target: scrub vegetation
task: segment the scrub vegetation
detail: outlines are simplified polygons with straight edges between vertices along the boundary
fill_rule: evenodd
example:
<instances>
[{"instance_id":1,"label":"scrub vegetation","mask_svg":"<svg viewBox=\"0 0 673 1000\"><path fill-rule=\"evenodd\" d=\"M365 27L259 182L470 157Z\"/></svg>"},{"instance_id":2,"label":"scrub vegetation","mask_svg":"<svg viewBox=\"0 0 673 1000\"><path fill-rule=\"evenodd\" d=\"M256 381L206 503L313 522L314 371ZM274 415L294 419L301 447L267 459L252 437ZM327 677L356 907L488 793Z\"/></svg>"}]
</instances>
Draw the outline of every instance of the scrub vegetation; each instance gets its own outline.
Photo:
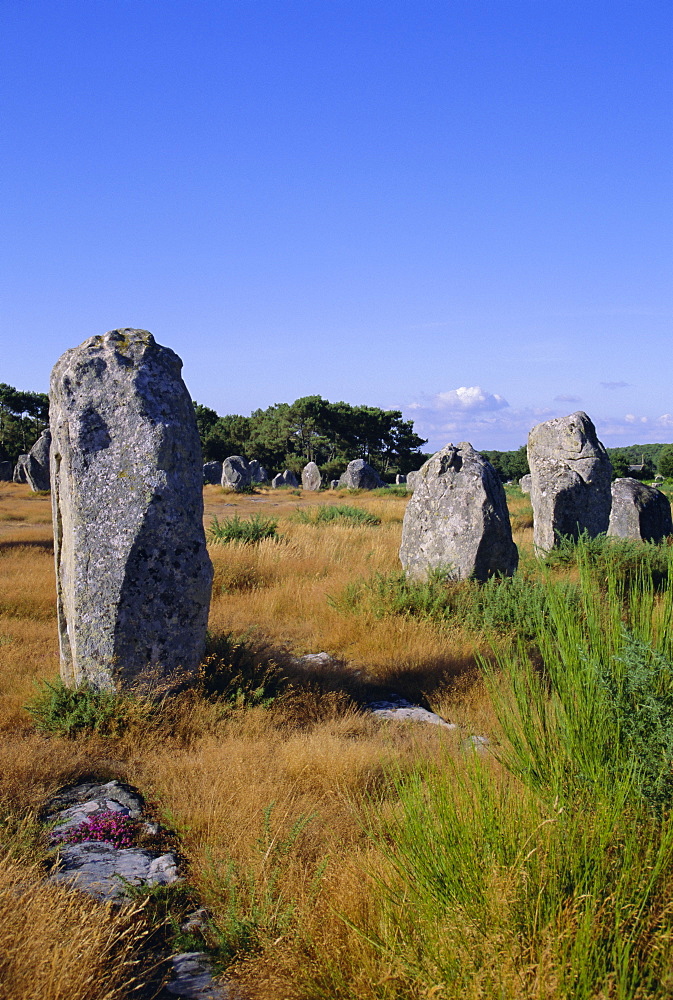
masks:
<instances>
[{"instance_id":1,"label":"scrub vegetation","mask_svg":"<svg viewBox=\"0 0 673 1000\"><path fill-rule=\"evenodd\" d=\"M673 584L670 547L581 540L543 563L533 559L530 501L512 486L506 492L522 563L514 579L456 585L437 574L421 585L403 580L397 557L406 496L308 494L261 490L252 498L205 487L206 522L273 520L284 538L211 546L215 575L207 657L192 687L151 706L135 698L66 692L59 686L49 498L31 498L27 487L0 483L0 927L0 997L113 1000L131 995L144 966L139 957L158 929L176 948L207 948L251 1000L482 1000L662 1000L673 995ZM122 779L138 787L184 860L187 884L136 898L128 909L111 910L43 879L50 862L38 812L56 788L85 776ZM365 710L365 702L394 692L437 712L458 729L378 720ZM209 924L187 941L178 929L186 910L205 906ZM321 650L333 657L327 665L299 659ZM317 512L332 507L360 511L353 517Z\"/></svg>"}]
</instances>

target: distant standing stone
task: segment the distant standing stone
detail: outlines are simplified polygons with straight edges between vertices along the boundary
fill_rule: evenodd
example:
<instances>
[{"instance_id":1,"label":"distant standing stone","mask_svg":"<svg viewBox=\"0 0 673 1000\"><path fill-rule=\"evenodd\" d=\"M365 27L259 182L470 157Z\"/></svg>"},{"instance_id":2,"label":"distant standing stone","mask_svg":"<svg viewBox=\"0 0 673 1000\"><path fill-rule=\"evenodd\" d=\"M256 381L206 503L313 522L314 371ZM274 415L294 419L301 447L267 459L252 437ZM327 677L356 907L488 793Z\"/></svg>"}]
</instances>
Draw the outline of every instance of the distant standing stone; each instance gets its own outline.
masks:
<instances>
[{"instance_id":1,"label":"distant standing stone","mask_svg":"<svg viewBox=\"0 0 673 1000\"><path fill-rule=\"evenodd\" d=\"M330 483L330 490L334 490L338 489L339 485L339 480L331 480Z\"/></svg>"},{"instance_id":2,"label":"distant standing stone","mask_svg":"<svg viewBox=\"0 0 673 1000\"><path fill-rule=\"evenodd\" d=\"M147 330L124 329L91 338L63 355L53 368L50 392L52 503L54 519L58 614L62 677L69 686L87 682L100 689L161 684L170 688L196 670L203 655L213 570L206 549L203 524L202 459L193 405L181 377L182 362L172 350L158 345Z\"/></svg>"},{"instance_id":3,"label":"distant standing stone","mask_svg":"<svg viewBox=\"0 0 673 1000\"><path fill-rule=\"evenodd\" d=\"M407 480L406 476L401 474L397 474L395 480L396 485L401 485L406 484Z\"/></svg>"},{"instance_id":4,"label":"distant standing stone","mask_svg":"<svg viewBox=\"0 0 673 1000\"><path fill-rule=\"evenodd\" d=\"M592 537L608 530L611 505L611 464L605 449L597 437L595 427L586 413L579 411L566 417L549 420L532 428L528 441L528 459L531 477L531 499L534 516L534 544L539 555L554 549L559 535L576 537L584 530Z\"/></svg>"},{"instance_id":5,"label":"distant standing stone","mask_svg":"<svg viewBox=\"0 0 673 1000\"><path fill-rule=\"evenodd\" d=\"M262 466L258 460L254 459L248 463L252 482L260 484L267 483L269 478L266 469Z\"/></svg>"},{"instance_id":6,"label":"distant standing stone","mask_svg":"<svg viewBox=\"0 0 673 1000\"><path fill-rule=\"evenodd\" d=\"M26 480L33 491L48 491L50 487L50 459L51 437L50 429L46 428L30 450L25 463Z\"/></svg>"},{"instance_id":7,"label":"distant standing stone","mask_svg":"<svg viewBox=\"0 0 673 1000\"><path fill-rule=\"evenodd\" d=\"M459 580L473 578L482 581L495 574L512 575L518 566L518 552L513 540L504 489L494 469L484 457L475 451L469 443L463 442L456 446L449 444L430 458L419 471L415 489L406 509L403 524L400 558L408 578L425 579L430 570L444 568L451 578Z\"/></svg>"},{"instance_id":8,"label":"distant standing stone","mask_svg":"<svg viewBox=\"0 0 673 1000\"><path fill-rule=\"evenodd\" d=\"M22 454L18 456L16 465L13 474L13 482L17 484L27 484L26 467L26 463L29 456L26 454Z\"/></svg>"},{"instance_id":9,"label":"distant standing stone","mask_svg":"<svg viewBox=\"0 0 673 1000\"><path fill-rule=\"evenodd\" d=\"M299 484L297 478L293 472L287 469L282 473L278 473L272 480L272 488L277 488L285 486L297 488Z\"/></svg>"},{"instance_id":10,"label":"distant standing stone","mask_svg":"<svg viewBox=\"0 0 673 1000\"><path fill-rule=\"evenodd\" d=\"M232 489L236 491L243 491L252 485L252 478L249 465L246 459L241 456L230 456L224 460L223 465L221 483L222 487Z\"/></svg>"},{"instance_id":11,"label":"distant standing stone","mask_svg":"<svg viewBox=\"0 0 673 1000\"><path fill-rule=\"evenodd\" d=\"M302 489L309 491L316 491L320 489L322 478L318 467L316 463L312 461L306 465L302 471Z\"/></svg>"},{"instance_id":12,"label":"distant standing stone","mask_svg":"<svg viewBox=\"0 0 673 1000\"><path fill-rule=\"evenodd\" d=\"M519 481L519 486L521 490L524 494L530 494L531 490L531 484L532 478L530 474L525 474Z\"/></svg>"},{"instance_id":13,"label":"distant standing stone","mask_svg":"<svg viewBox=\"0 0 673 1000\"><path fill-rule=\"evenodd\" d=\"M221 484L223 463L218 461L209 461L203 465L203 480L205 484L217 485Z\"/></svg>"},{"instance_id":14,"label":"distant standing stone","mask_svg":"<svg viewBox=\"0 0 673 1000\"><path fill-rule=\"evenodd\" d=\"M414 491L419 480L420 474L420 470L408 472L406 479L406 483L408 491Z\"/></svg>"},{"instance_id":15,"label":"distant standing stone","mask_svg":"<svg viewBox=\"0 0 673 1000\"><path fill-rule=\"evenodd\" d=\"M673 527L670 501L661 491L632 478L619 478L612 483L612 506L608 531L608 535L617 537L659 542L668 535L673 534Z\"/></svg>"},{"instance_id":16,"label":"distant standing stone","mask_svg":"<svg viewBox=\"0 0 673 1000\"><path fill-rule=\"evenodd\" d=\"M12 465L10 461L2 461L0 464L0 481L8 482L12 481L13 475L13 470Z\"/></svg>"},{"instance_id":17,"label":"distant standing stone","mask_svg":"<svg viewBox=\"0 0 673 1000\"><path fill-rule=\"evenodd\" d=\"M386 485L375 470L364 459L357 459L350 462L345 471L340 478L339 482L340 486L358 489L374 489L384 487Z\"/></svg>"}]
</instances>

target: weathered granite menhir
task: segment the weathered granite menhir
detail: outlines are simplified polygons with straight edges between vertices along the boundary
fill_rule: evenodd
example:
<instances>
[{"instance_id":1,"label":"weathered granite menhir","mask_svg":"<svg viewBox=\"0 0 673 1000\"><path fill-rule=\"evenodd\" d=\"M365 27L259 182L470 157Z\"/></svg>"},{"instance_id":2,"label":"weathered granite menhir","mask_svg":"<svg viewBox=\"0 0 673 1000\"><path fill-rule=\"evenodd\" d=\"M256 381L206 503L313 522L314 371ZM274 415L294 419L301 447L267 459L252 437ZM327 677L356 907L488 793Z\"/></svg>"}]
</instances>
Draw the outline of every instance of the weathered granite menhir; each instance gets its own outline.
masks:
<instances>
[{"instance_id":1,"label":"weathered granite menhir","mask_svg":"<svg viewBox=\"0 0 673 1000\"><path fill-rule=\"evenodd\" d=\"M243 456L229 456L224 461L222 465L222 474L221 483L222 487L239 492L249 489L252 484L252 476L249 464Z\"/></svg>"},{"instance_id":2,"label":"weathered granite menhir","mask_svg":"<svg viewBox=\"0 0 673 1000\"><path fill-rule=\"evenodd\" d=\"M322 481L322 477L318 466L314 461L310 461L303 469L301 475L302 489L308 491L319 491Z\"/></svg>"},{"instance_id":3,"label":"weathered granite menhir","mask_svg":"<svg viewBox=\"0 0 673 1000\"><path fill-rule=\"evenodd\" d=\"M13 482L21 484L28 484L34 492L41 491L48 491L50 487L50 457L51 435L48 427L42 433L31 449L29 453L19 455L13 474Z\"/></svg>"},{"instance_id":4,"label":"weathered granite menhir","mask_svg":"<svg viewBox=\"0 0 673 1000\"><path fill-rule=\"evenodd\" d=\"M671 505L666 495L658 490L632 478L617 478L612 485L612 506L608 531L608 535L617 537L656 542L660 542L667 536L673 533Z\"/></svg>"},{"instance_id":5,"label":"weathered granite menhir","mask_svg":"<svg viewBox=\"0 0 673 1000\"><path fill-rule=\"evenodd\" d=\"M518 566L518 550L513 541L508 510L503 486L491 464L466 441L457 445L448 444L428 460L416 474L413 494L406 508L403 525L400 559L408 577L422 579L433 569L444 569L452 579L473 578L482 581L495 574L512 575Z\"/></svg>"},{"instance_id":6,"label":"weathered granite menhir","mask_svg":"<svg viewBox=\"0 0 673 1000\"><path fill-rule=\"evenodd\" d=\"M578 411L568 416L547 421L533 427L529 434L527 451L531 478L530 494L534 517L534 545L538 554L543 554L555 547L560 536L576 537L585 530L591 538L608 530L611 506L611 485L612 467L605 448L598 439L594 425L586 413Z\"/></svg>"},{"instance_id":7,"label":"weathered granite menhir","mask_svg":"<svg viewBox=\"0 0 673 1000\"><path fill-rule=\"evenodd\" d=\"M387 485L380 477L376 470L363 459L357 459L350 462L345 471L341 476L339 482L339 486L357 489L371 489L382 488Z\"/></svg>"},{"instance_id":8,"label":"weathered granite menhir","mask_svg":"<svg viewBox=\"0 0 673 1000\"><path fill-rule=\"evenodd\" d=\"M53 368L50 392L52 505L53 509L61 670L64 681L71 686L87 682L100 689L137 686L148 690L173 687L196 670L203 655L213 569L206 550L203 515L201 450L192 402L181 376L182 361L172 350L158 345L148 331L124 328L91 338L63 355Z\"/></svg>"}]
</instances>

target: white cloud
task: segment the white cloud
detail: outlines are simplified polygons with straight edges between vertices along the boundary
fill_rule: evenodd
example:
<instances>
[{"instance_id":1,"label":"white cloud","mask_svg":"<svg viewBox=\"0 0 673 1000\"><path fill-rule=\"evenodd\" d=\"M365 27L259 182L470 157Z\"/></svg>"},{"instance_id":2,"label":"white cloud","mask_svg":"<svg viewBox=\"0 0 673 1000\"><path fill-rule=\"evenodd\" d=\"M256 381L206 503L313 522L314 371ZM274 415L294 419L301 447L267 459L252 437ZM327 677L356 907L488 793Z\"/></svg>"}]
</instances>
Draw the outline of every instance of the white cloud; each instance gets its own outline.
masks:
<instances>
[{"instance_id":1,"label":"white cloud","mask_svg":"<svg viewBox=\"0 0 673 1000\"><path fill-rule=\"evenodd\" d=\"M509 405L505 399L500 395L487 392L479 386L461 387L456 389L439 393L435 398L435 406L440 409L478 412L483 411L491 411L501 409Z\"/></svg>"},{"instance_id":2,"label":"white cloud","mask_svg":"<svg viewBox=\"0 0 673 1000\"><path fill-rule=\"evenodd\" d=\"M567 394L562 394L554 397L554 402L575 403L579 403L582 401L581 398L575 395Z\"/></svg>"},{"instance_id":3,"label":"white cloud","mask_svg":"<svg viewBox=\"0 0 673 1000\"><path fill-rule=\"evenodd\" d=\"M673 414L665 413L660 416L656 421L659 426L666 427L673 427Z\"/></svg>"},{"instance_id":4,"label":"white cloud","mask_svg":"<svg viewBox=\"0 0 673 1000\"><path fill-rule=\"evenodd\" d=\"M640 423L644 424L648 422L648 417L644 416L639 417L633 414L627 413L624 418L627 423L631 424Z\"/></svg>"}]
</instances>

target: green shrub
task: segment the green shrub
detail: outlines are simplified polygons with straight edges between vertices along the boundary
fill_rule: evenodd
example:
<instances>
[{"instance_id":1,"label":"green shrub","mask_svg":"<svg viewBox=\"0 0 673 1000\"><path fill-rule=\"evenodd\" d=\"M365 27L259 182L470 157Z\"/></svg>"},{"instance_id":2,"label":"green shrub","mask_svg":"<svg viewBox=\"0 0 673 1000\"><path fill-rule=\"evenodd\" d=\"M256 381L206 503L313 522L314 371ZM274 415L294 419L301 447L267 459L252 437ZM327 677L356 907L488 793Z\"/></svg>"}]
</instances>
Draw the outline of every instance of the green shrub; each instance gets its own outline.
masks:
<instances>
[{"instance_id":1,"label":"green shrub","mask_svg":"<svg viewBox=\"0 0 673 1000\"><path fill-rule=\"evenodd\" d=\"M243 519L236 515L221 522L214 515L207 533L210 541L219 544L224 544L232 542L239 542L245 544L254 544L268 538L280 539L277 533L278 522L272 519L268 519L255 514L248 519Z\"/></svg>"},{"instance_id":2,"label":"green shrub","mask_svg":"<svg viewBox=\"0 0 673 1000\"><path fill-rule=\"evenodd\" d=\"M641 579L650 579L657 590L665 586L669 578L672 549L667 545L609 536L602 534L592 538L584 531L577 539L567 536L560 536L557 547L548 554L545 561L547 566L569 566L581 563L591 568L598 582L606 584L609 579L612 584L627 591Z\"/></svg>"},{"instance_id":3,"label":"green shrub","mask_svg":"<svg viewBox=\"0 0 673 1000\"><path fill-rule=\"evenodd\" d=\"M52 683L43 680L38 686L38 693L25 708L33 720L38 731L48 734L63 735L71 738L84 731L92 731L108 736L118 735L125 730L131 720L149 712L149 707L127 696L121 696L115 691L102 691L85 684L75 688L67 688L60 679Z\"/></svg>"},{"instance_id":4,"label":"green shrub","mask_svg":"<svg viewBox=\"0 0 673 1000\"><path fill-rule=\"evenodd\" d=\"M346 504L328 505L315 506L301 510L297 510L293 516L293 520L303 524L311 524L316 525L332 523L342 523L354 526L375 526L381 523L380 519L373 514L363 509Z\"/></svg>"},{"instance_id":5,"label":"green shrub","mask_svg":"<svg viewBox=\"0 0 673 1000\"><path fill-rule=\"evenodd\" d=\"M339 596L328 598L330 605L345 613L365 612L380 618L397 615L409 616L441 624L450 622L470 629L484 635L516 632L522 638L532 638L536 632L536 622L547 613L544 585L520 574L510 578L493 577L483 584L473 581L454 582L449 580L445 571L436 570L423 581L410 580L403 574L378 574L370 580L348 584ZM570 584L565 584L566 599L571 603L576 602L575 588Z\"/></svg>"}]
</instances>

